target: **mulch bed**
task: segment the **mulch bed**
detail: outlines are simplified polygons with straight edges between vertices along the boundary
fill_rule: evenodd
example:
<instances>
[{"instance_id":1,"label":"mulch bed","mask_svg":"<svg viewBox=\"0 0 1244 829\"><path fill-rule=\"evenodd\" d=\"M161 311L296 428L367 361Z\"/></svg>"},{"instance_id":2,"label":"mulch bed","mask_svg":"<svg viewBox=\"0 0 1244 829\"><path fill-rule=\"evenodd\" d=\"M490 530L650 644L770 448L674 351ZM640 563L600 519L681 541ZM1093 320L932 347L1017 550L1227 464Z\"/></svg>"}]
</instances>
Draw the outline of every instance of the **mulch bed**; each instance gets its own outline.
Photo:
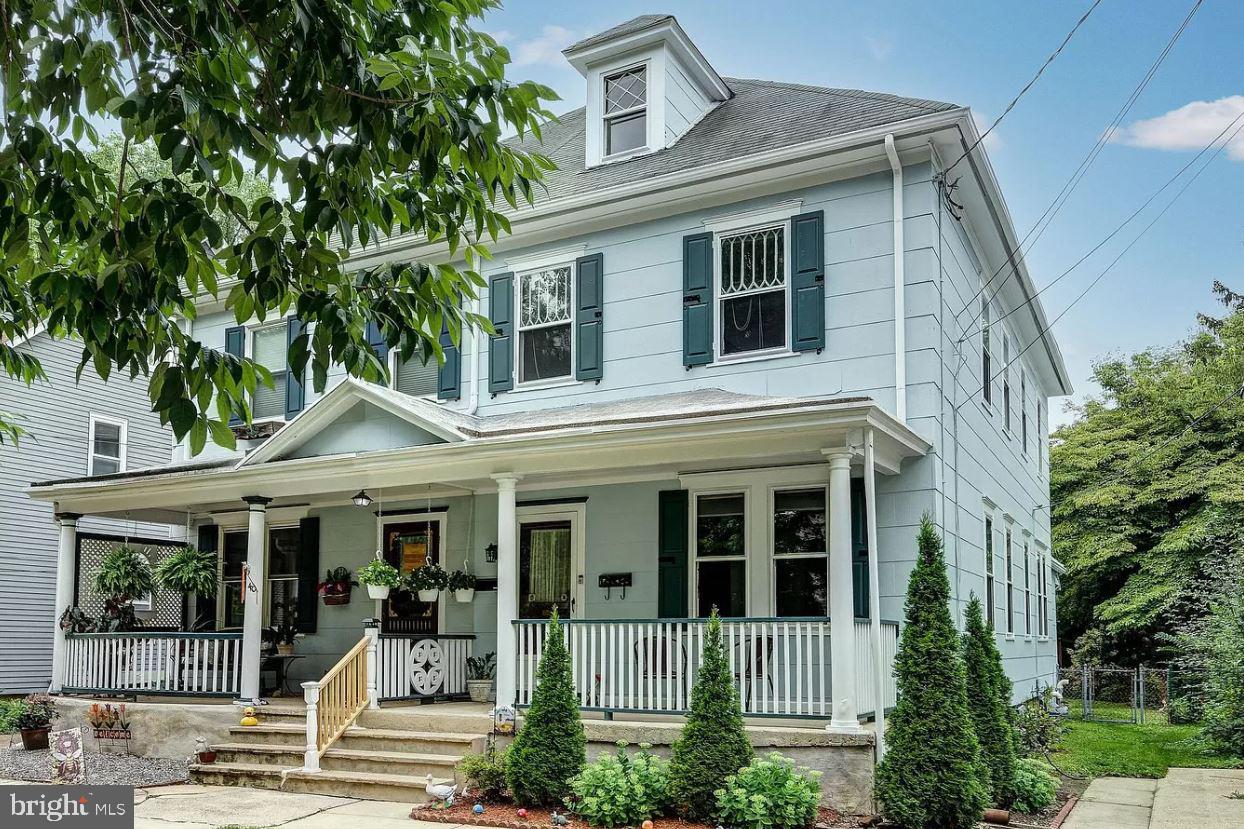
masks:
<instances>
[{"instance_id":1,"label":"mulch bed","mask_svg":"<svg viewBox=\"0 0 1244 829\"><path fill-rule=\"evenodd\" d=\"M540 808L529 808L525 817L518 817L518 808L511 804L486 803L482 814L476 815L473 811L474 801L460 800L451 807L442 807L428 804L417 806L411 811L411 819L438 823L461 824L509 829L545 829L553 826L551 818L552 810ZM839 827L857 827L861 825L859 819L843 817L831 809L821 808L816 825L817 829L827 829ZM712 824L706 824L667 817L653 819L653 829L718 829ZM590 825L580 818L563 810L557 810L571 821L570 826L584 829Z\"/></svg>"},{"instance_id":2,"label":"mulch bed","mask_svg":"<svg viewBox=\"0 0 1244 829\"><path fill-rule=\"evenodd\" d=\"M1078 780L1067 778L1061 778L1055 802L1040 812L1033 814L1029 814L1012 811L1010 825L1015 826L1052 827L1056 825L1055 821L1059 818L1066 803L1073 797L1079 797L1087 787L1089 780Z\"/></svg>"}]
</instances>

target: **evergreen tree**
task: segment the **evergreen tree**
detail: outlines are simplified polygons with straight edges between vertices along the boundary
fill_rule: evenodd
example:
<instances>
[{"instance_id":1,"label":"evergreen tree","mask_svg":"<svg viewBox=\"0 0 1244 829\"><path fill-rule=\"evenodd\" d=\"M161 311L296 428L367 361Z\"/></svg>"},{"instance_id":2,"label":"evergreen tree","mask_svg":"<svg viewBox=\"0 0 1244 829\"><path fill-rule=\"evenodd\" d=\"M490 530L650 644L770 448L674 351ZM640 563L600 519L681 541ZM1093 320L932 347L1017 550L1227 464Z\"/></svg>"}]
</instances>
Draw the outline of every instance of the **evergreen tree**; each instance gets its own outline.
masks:
<instances>
[{"instance_id":1,"label":"evergreen tree","mask_svg":"<svg viewBox=\"0 0 1244 829\"><path fill-rule=\"evenodd\" d=\"M968 708L965 675L957 634L949 608L949 584L945 569L941 540L926 514L918 536L919 556L908 585L903 629L895 666L898 689L898 705L888 722L887 739L889 749L877 773L877 792L884 816L905 829L964 829L975 826L988 802L988 770L984 767Z\"/></svg>"},{"instance_id":2,"label":"evergreen tree","mask_svg":"<svg viewBox=\"0 0 1244 829\"><path fill-rule=\"evenodd\" d=\"M721 622L714 608L708 623L702 659L691 693L691 705L681 735L673 745L670 764L670 783L671 799L686 811L687 816L696 820L708 820L715 810L715 791L723 786L726 778L751 762L755 753L745 732L740 704L722 637Z\"/></svg>"},{"instance_id":3,"label":"evergreen tree","mask_svg":"<svg viewBox=\"0 0 1244 829\"><path fill-rule=\"evenodd\" d=\"M586 739L574 690L570 656L565 645L558 616L555 609L550 619L543 653L537 670L536 685L529 708L506 757L506 779L515 801L521 805L560 805L569 791L569 780L581 771L586 761Z\"/></svg>"},{"instance_id":4,"label":"evergreen tree","mask_svg":"<svg viewBox=\"0 0 1244 829\"><path fill-rule=\"evenodd\" d=\"M1010 713L1011 683L1004 670L1000 653L996 646L992 627L984 621L980 599L973 596L966 609L962 649L966 678L967 703L980 748L981 758L989 773L989 784L993 802L1000 806L1007 806L1013 797L1016 757L1016 736Z\"/></svg>"}]
</instances>

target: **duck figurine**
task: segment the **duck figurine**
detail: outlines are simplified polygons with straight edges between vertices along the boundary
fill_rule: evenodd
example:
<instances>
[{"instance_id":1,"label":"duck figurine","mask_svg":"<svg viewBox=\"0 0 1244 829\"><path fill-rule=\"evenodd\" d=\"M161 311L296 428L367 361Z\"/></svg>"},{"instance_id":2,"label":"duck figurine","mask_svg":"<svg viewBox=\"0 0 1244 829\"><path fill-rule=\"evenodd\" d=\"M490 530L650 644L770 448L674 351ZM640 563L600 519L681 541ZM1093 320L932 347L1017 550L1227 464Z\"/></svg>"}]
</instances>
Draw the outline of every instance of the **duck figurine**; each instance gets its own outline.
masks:
<instances>
[{"instance_id":1,"label":"duck figurine","mask_svg":"<svg viewBox=\"0 0 1244 829\"><path fill-rule=\"evenodd\" d=\"M446 807L452 806L458 789L458 784L451 785L435 783L432 773L428 773L426 776L425 793L434 801L439 801Z\"/></svg>"},{"instance_id":2,"label":"duck figurine","mask_svg":"<svg viewBox=\"0 0 1244 829\"><path fill-rule=\"evenodd\" d=\"M556 810L554 810L551 815L551 821L552 825L560 827L565 827L570 825L570 820Z\"/></svg>"},{"instance_id":3,"label":"duck figurine","mask_svg":"<svg viewBox=\"0 0 1244 829\"><path fill-rule=\"evenodd\" d=\"M257 726L259 722L256 716L256 712L254 706L246 706L243 711L243 717L241 718L240 725L246 727L252 727Z\"/></svg>"}]
</instances>

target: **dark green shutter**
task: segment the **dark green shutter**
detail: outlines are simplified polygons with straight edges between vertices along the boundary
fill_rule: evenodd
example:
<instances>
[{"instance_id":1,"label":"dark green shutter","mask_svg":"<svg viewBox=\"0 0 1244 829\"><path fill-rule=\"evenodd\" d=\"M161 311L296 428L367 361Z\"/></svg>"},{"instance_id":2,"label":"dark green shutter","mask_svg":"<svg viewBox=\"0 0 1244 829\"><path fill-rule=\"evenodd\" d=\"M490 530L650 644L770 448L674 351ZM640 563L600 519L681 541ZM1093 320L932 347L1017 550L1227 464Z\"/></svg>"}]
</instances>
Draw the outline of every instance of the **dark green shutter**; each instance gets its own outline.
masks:
<instances>
[{"instance_id":1,"label":"dark green shutter","mask_svg":"<svg viewBox=\"0 0 1244 829\"><path fill-rule=\"evenodd\" d=\"M225 353L241 359L245 356L245 327L238 326L225 329L224 346ZM241 419L235 414L230 416L230 425L236 425L241 423Z\"/></svg>"},{"instance_id":2,"label":"dark green shutter","mask_svg":"<svg viewBox=\"0 0 1244 829\"><path fill-rule=\"evenodd\" d=\"M865 493L862 478L854 478L851 482L852 552L853 594L854 615L858 618L865 618L869 616L868 546Z\"/></svg>"},{"instance_id":3,"label":"dark green shutter","mask_svg":"<svg viewBox=\"0 0 1244 829\"><path fill-rule=\"evenodd\" d=\"M186 629L194 631L198 630L211 631L216 630L216 596L196 595L194 606L194 618L190 620L190 625ZM198 534L197 547L201 552L218 553L218 526L214 524L207 524L198 526Z\"/></svg>"},{"instance_id":4,"label":"dark green shutter","mask_svg":"<svg viewBox=\"0 0 1244 829\"><path fill-rule=\"evenodd\" d=\"M825 313L824 220L823 211L815 211L795 216L792 220L792 347L794 351L821 350L825 347Z\"/></svg>"},{"instance_id":5,"label":"dark green shutter","mask_svg":"<svg viewBox=\"0 0 1244 829\"><path fill-rule=\"evenodd\" d=\"M683 237L683 341L684 365L688 367L709 364L713 358L713 234L701 233Z\"/></svg>"},{"instance_id":6,"label":"dark green shutter","mask_svg":"<svg viewBox=\"0 0 1244 829\"><path fill-rule=\"evenodd\" d=\"M493 394L513 389L514 350L515 334L514 329L514 310L513 273L509 272L492 276L489 291L489 317L495 330L489 341L489 374L488 391Z\"/></svg>"},{"instance_id":7,"label":"dark green shutter","mask_svg":"<svg viewBox=\"0 0 1244 829\"><path fill-rule=\"evenodd\" d=\"M438 378L437 397L441 400L458 400L461 396L461 348L454 343L447 324L443 324L440 339L444 360L438 368Z\"/></svg>"},{"instance_id":8,"label":"dark green shutter","mask_svg":"<svg viewBox=\"0 0 1244 829\"><path fill-rule=\"evenodd\" d=\"M298 414L305 406L305 390L304 383L305 369L296 375L293 370L288 364L288 351L297 337L303 333L305 327L302 321L295 317L290 317L287 322L287 366L286 379L285 412L286 418L291 418Z\"/></svg>"},{"instance_id":9,"label":"dark green shutter","mask_svg":"<svg viewBox=\"0 0 1244 829\"><path fill-rule=\"evenodd\" d=\"M297 602L298 614L297 625L300 632L307 633L315 633L317 628L319 568L319 517L308 517L299 521L300 541L298 555L298 587Z\"/></svg>"},{"instance_id":10,"label":"dark green shutter","mask_svg":"<svg viewBox=\"0 0 1244 829\"><path fill-rule=\"evenodd\" d=\"M659 491L658 538L658 617L663 618L687 618L688 574L688 492L684 490Z\"/></svg>"},{"instance_id":11,"label":"dark green shutter","mask_svg":"<svg viewBox=\"0 0 1244 829\"><path fill-rule=\"evenodd\" d=\"M604 303L603 288L603 253L598 253L576 260L576 299L577 303L576 322L576 380L595 380L599 383L603 376L603 311Z\"/></svg>"}]
</instances>

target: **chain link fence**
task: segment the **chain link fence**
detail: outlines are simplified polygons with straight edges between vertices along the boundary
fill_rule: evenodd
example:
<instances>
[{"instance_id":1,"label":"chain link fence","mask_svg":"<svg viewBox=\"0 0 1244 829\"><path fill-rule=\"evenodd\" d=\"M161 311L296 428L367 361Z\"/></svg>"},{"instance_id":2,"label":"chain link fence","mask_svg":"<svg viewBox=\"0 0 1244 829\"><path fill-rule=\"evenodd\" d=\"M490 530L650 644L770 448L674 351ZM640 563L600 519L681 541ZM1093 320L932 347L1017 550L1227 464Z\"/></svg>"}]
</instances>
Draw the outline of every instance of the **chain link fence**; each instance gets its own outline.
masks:
<instances>
[{"instance_id":1,"label":"chain link fence","mask_svg":"<svg viewBox=\"0 0 1244 829\"><path fill-rule=\"evenodd\" d=\"M1199 721L1201 712L1201 677L1194 672L1155 667L1122 668L1098 666L1082 666L1060 670L1059 691L1068 716L1087 721L1150 725L1182 724Z\"/></svg>"}]
</instances>

